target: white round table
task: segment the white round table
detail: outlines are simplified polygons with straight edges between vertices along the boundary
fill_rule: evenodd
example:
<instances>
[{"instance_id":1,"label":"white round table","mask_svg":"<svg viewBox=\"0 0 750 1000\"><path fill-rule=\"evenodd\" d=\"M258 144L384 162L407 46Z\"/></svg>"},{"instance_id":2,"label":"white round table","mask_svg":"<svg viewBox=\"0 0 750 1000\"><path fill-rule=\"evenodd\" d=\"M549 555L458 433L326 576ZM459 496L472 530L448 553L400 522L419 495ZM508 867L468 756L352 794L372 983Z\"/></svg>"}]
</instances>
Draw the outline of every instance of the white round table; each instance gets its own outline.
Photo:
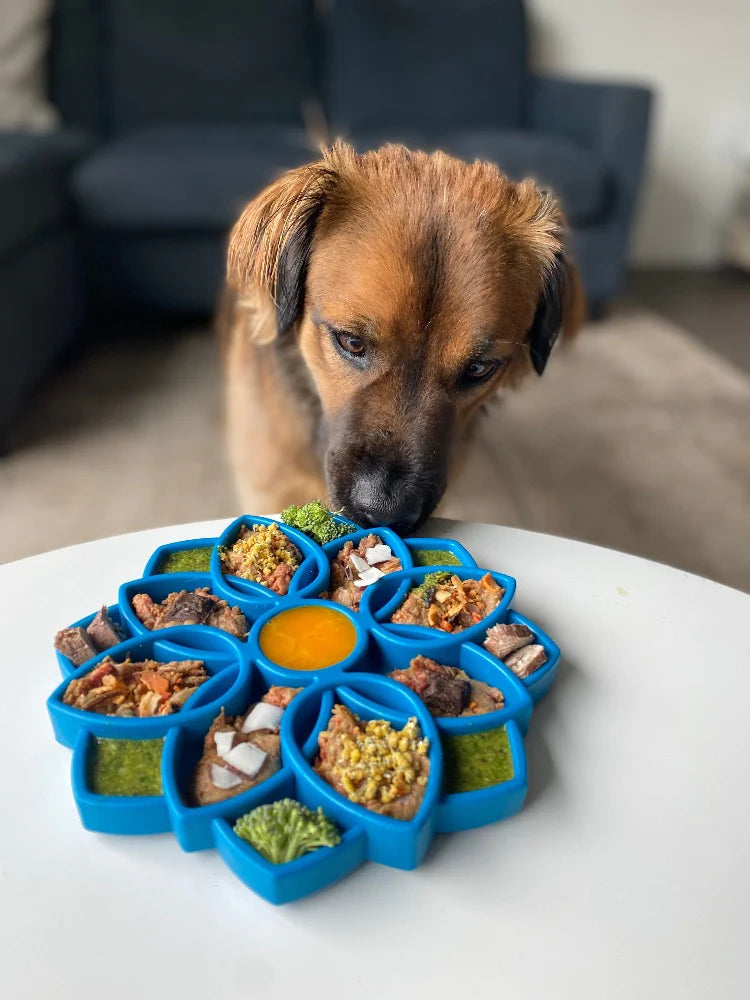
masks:
<instances>
[{"instance_id":1,"label":"white round table","mask_svg":"<svg viewBox=\"0 0 750 1000\"><path fill-rule=\"evenodd\" d=\"M429 997L588 998L595 1000L746 998L750 993L750 638L750 597L681 571L581 543L500 527L439 521L429 527L463 542L483 566L508 572L519 580L514 606L542 625L564 650L558 682L534 714L527 740L531 790L521 814L494 826L436 839L423 866L409 874L368 863L326 892L277 909L244 888L213 851L185 855L171 835L131 838L88 834L79 822L70 786L70 752L54 742L44 700L60 679L51 646L54 630L114 599L119 582L139 576L150 552L164 541L218 534L225 521L157 529L63 549L0 567L3 678L1 716L4 805L0 822L0 990L8 998L233 998Z\"/></svg>"}]
</instances>

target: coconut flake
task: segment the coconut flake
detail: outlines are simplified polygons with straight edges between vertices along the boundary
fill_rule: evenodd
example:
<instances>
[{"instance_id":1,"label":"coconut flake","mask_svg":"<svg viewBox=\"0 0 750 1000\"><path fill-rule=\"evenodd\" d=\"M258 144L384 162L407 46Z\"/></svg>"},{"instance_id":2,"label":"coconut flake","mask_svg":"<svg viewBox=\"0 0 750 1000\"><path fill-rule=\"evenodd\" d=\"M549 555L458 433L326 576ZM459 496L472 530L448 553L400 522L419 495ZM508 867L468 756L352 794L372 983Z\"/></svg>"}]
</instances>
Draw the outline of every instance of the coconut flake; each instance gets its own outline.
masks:
<instances>
[{"instance_id":1,"label":"coconut flake","mask_svg":"<svg viewBox=\"0 0 750 1000\"><path fill-rule=\"evenodd\" d=\"M263 729L269 729L274 730L279 728L284 710L277 706L261 702L258 702L248 714L244 721L241 729L242 733L248 733Z\"/></svg>"},{"instance_id":2,"label":"coconut flake","mask_svg":"<svg viewBox=\"0 0 750 1000\"><path fill-rule=\"evenodd\" d=\"M385 575L384 573L373 566L368 568L365 572L361 573L359 579L353 581L354 586L363 588L369 586L374 583Z\"/></svg>"},{"instance_id":3,"label":"coconut flake","mask_svg":"<svg viewBox=\"0 0 750 1000\"><path fill-rule=\"evenodd\" d=\"M381 543L373 546L367 549L365 555L368 564L372 566L390 559L392 556L392 549L386 544Z\"/></svg>"},{"instance_id":4,"label":"coconut flake","mask_svg":"<svg viewBox=\"0 0 750 1000\"><path fill-rule=\"evenodd\" d=\"M350 561L360 575L361 574L369 569L369 563L355 552L350 554Z\"/></svg>"},{"instance_id":5,"label":"coconut flake","mask_svg":"<svg viewBox=\"0 0 750 1000\"><path fill-rule=\"evenodd\" d=\"M235 732L230 730L231 731L219 731L215 732L214 737L218 755L222 758L226 758L227 753L231 750L234 742Z\"/></svg>"},{"instance_id":6,"label":"coconut flake","mask_svg":"<svg viewBox=\"0 0 750 1000\"><path fill-rule=\"evenodd\" d=\"M225 757L226 762L249 778L254 778L263 766L268 754L251 743L246 742L236 745Z\"/></svg>"},{"instance_id":7,"label":"coconut flake","mask_svg":"<svg viewBox=\"0 0 750 1000\"><path fill-rule=\"evenodd\" d=\"M210 770L211 783L216 787L225 790L233 788L242 783L242 779L227 768L221 766L216 764L212 764Z\"/></svg>"}]
</instances>

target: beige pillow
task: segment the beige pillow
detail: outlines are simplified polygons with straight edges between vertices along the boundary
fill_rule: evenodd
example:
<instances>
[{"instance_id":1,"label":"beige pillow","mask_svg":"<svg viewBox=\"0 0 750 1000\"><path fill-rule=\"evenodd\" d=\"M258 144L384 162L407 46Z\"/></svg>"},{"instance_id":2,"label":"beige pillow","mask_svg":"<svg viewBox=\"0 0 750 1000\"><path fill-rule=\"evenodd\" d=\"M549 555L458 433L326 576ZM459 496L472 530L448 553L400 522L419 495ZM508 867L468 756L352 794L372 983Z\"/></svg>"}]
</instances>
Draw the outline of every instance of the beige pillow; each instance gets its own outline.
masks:
<instances>
[{"instance_id":1,"label":"beige pillow","mask_svg":"<svg viewBox=\"0 0 750 1000\"><path fill-rule=\"evenodd\" d=\"M50 32L50 18L53 0L0 0L0 129L15 129L39 131L53 127L58 119L57 112L45 97L46 63Z\"/></svg>"}]
</instances>

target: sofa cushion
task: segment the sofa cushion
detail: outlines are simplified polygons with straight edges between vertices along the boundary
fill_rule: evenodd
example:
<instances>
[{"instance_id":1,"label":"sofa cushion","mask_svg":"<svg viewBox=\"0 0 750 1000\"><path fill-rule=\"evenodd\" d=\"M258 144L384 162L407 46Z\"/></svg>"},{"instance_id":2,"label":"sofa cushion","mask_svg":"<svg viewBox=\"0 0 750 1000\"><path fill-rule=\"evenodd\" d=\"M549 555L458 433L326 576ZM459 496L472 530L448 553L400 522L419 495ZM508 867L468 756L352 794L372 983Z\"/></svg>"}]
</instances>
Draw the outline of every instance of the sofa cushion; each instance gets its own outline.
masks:
<instances>
[{"instance_id":1,"label":"sofa cushion","mask_svg":"<svg viewBox=\"0 0 750 1000\"><path fill-rule=\"evenodd\" d=\"M84 222L97 228L146 232L201 231L226 232L249 199L284 170L314 159L303 132L289 127L213 125L175 125L135 132L105 145L78 168L73 177L74 196Z\"/></svg>"},{"instance_id":2,"label":"sofa cushion","mask_svg":"<svg viewBox=\"0 0 750 1000\"><path fill-rule=\"evenodd\" d=\"M312 90L312 0L177 0L101 0L101 31L108 126L114 132L174 121L278 121L301 124L301 103Z\"/></svg>"},{"instance_id":3,"label":"sofa cushion","mask_svg":"<svg viewBox=\"0 0 750 1000\"><path fill-rule=\"evenodd\" d=\"M399 129L390 131L375 130L361 131L355 134L352 141L359 151L376 148L388 141L403 143L413 149L420 149L430 152L439 149L457 157L471 161L478 159L494 162L515 181L531 177L541 186L552 190L561 201L569 222L574 225L586 225L606 213L610 197L611 179L606 168L594 153L566 139L548 134L514 130L492 130L486 129L460 130L427 135L424 131Z\"/></svg>"},{"instance_id":4,"label":"sofa cushion","mask_svg":"<svg viewBox=\"0 0 750 1000\"><path fill-rule=\"evenodd\" d=\"M67 181L72 166L85 150L88 144L82 135L67 131L57 131L43 134L12 132L0 133L0 244L0 256L4 256L27 244L41 233L50 231L64 222L69 215L71 206Z\"/></svg>"},{"instance_id":5,"label":"sofa cushion","mask_svg":"<svg viewBox=\"0 0 750 1000\"><path fill-rule=\"evenodd\" d=\"M325 23L324 98L326 116L334 131L371 127L413 126L436 127L478 126L511 127L521 124L526 73L526 27L522 0L380 0L335 0Z\"/></svg>"}]
</instances>

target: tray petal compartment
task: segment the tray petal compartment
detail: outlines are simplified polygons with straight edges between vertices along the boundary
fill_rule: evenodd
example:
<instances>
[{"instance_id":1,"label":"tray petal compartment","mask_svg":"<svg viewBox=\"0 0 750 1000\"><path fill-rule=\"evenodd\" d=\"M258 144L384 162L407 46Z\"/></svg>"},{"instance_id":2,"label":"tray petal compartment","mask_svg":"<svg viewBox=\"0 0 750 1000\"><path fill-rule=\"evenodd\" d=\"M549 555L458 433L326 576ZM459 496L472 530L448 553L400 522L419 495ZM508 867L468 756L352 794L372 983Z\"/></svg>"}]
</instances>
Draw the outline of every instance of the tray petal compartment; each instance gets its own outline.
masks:
<instances>
[{"instance_id":1,"label":"tray petal compartment","mask_svg":"<svg viewBox=\"0 0 750 1000\"><path fill-rule=\"evenodd\" d=\"M459 560L459 565L467 567L474 567L478 565L471 553L460 543L451 539L432 537L411 537L404 540L405 544L411 552L413 566L417 566L415 553L419 550L436 551L445 551ZM440 564L435 564L429 568L433 570L440 568ZM453 564L448 563L445 568L450 568Z\"/></svg>"},{"instance_id":2,"label":"tray petal compartment","mask_svg":"<svg viewBox=\"0 0 750 1000\"><path fill-rule=\"evenodd\" d=\"M71 771L73 794L83 826L89 830L103 833L125 835L141 835L168 832L172 828L164 796L118 796L97 794L90 786L88 774L88 761L95 739L91 732L81 729L75 743L71 765Z\"/></svg>"},{"instance_id":3,"label":"tray petal compartment","mask_svg":"<svg viewBox=\"0 0 750 1000\"><path fill-rule=\"evenodd\" d=\"M402 570L412 569L413 561L410 549L405 541L388 527L359 529L352 533L330 542L322 547L330 568L330 565L346 542L352 542L355 548L362 539L372 534L377 535L383 543L390 547L393 555L400 559L402 564Z\"/></svg>"},{"instance_id":4,"label":"tray petal compartment","mask_svg":"<svg viewBox=\"0 0 750 1000\"><path fill-rule=\"evenodd\" d=\"M203 538L167 543L157 547L149 558L143 570L143 577L169 575L159 568L163 560L172 554L179 553L189 550L203 548L209 548L213 550L217 543L218 539L214 538Z\"/></svg>"},{"instance_id":5,"label":"tray petal compartment","mask_svg":"<svg viewBox=\"0 0 750 1000\"><path fill-rule=\"evenodd\" d=\"M70 659L57 650L54 651L59 665L61 675L65 678L70 677L74 672L80 668L75 666ZM122 620L118 603L107 607L107 612L114 622L123 629L126 639L132 637L132 634L126 623ZM86 628L93 620L96 616L97 612L94 612L81 619L73 623L70 627L81 627ZM81 666L87 666L94 663L97 657L93 657Z\"/></svg>"},{"instance_id":6,"label":"tray petal compartment","mask_svg":"<svg viewBox=\"0 0 750 1000\"><path fill-rule=\"evenodd\" d=\"M317 683L292 702L282 721L282 746L295 773L299 800L310 808L321 807L326 814L342 826L362 826L367 838L367 856L371 860L394 867L408 870L416 867L425 855L435 831L435 815L442 785L442 749L434 721L419 698L402 685L381 676L366 674L351 674ZM430 773L423 800L415 817L410 820L400 820L380 815L349 801L313 770L312 766L317 750L317 741L302 739L298 727L298 716L311 713L310 704L329 692L333 693L335 703L344 704L363 719L381 718L396 724L405 717L416 716L423 736L429 739ZM325 716L319 731L327 727L329 718Z\"/></svg>"},{"instance_id":7,"label":"tray petal compartment","mask_svg":"<svg viewBox=\"0 0 750 1000\"><path fill-rule=\"evenodd\" d=\"M427 576L435 571L435 567L416 568L388 575L366 590L362 600L362 612L366 615L372 633L379 647L385 652L403 642L412 642L422 652L439 660L442 651L469 641L481 642L488 627L500 621L506 620L516 587L515 579L504 574L476 567L453 567L445 567L462 580L482 578L487 572L505 591L500 604L479 622L459 632L449 633L425 626L397 624L390 622L390 617L401 605L411 589L419 585Z\"/></svg>"},{"instance_id":8,"label":"tray petal compartment","mask_svg":"<svg viewBox=\"0 0 750 1000\"><path fill-rule=\"evenodd\" d=\"M249 660L240 643L214 629L197 626L180 626L127 640L92 659L66 678L46 701L56 740L66 746L73 747L80 731L87 730L97 737L126 738L159 738L176 726L199 730L212 719L222 704L229 706L246 699L250 686L250 667ZM179 659L202 659L211 677L197 690L180 710L171 715L149 718L131 718L102 715L65 705L62 699L70 680L85 675L107 656L118 662L130 658L136 660L150 657L164 663Z\"/></svg>"},{"instance_id":9,"label":"tray petal compartment","mask_svg":"<svg viewBox=\"0 0 750 1000\"><path fill-rule=\"evenodd\" d=\"M499 660L487 651L472 643L463 643L459 646L452 645L445 648L440 654L432 657L442 664L460 668L471 678L485 683L500 690L504 697L504 705L495 711L483 714L460 717L435 717L435 722L439 730L446 733L463 733L499 727L512 718L524 735L527 731L533 708L532 699L523 682ZM420 645L408 640L379 651L377 658L370 661L380 673L387 674L394 670L408 669L412 659L422 651Z\"/></svg>"},{"instance_id":10,"label":"tray petal compartment","mask_svg":"<svg viewBox=\"0 0 750 1000\"><path fill-rule=\"evenodd\" d=\"M252 627L247 643L250 655L269 685L306 686L334 671L347 671L359 669L369 647L369 636L357 614L349 609L330 601L319 599L309 599L305 600L286 598L283 602L265 611ZM335 663L315 670L297 670L282 666L270 659L262 650L260 644L260 637L264 627L275 616L293 608L315 606L329 608L346 617L356 631L356 642L353 650L346 658Z\"/></svg>"},{"instance_id":11,"label":"tray petal compartment","mask_svg":"<svg viewBox=\"0 0 750 1000\"><path fill-rule=\"evenodd\" d=\"M233 605L237 605L254 619L271 605L278 603L282 598L264 585L229 574L224 574L221 568L219 549L232 546L242 526L251 528L255 525L267 525L276 524L301 552L303 559L291 579L287 597L292 598L314 597L326 588L328 581L328 563L322 549L311 539L296 529L270 518L244 514L231 523L220 536L211 557L212 591Z\"/></svg>"},{"instance_id":12,"label":"tray petal compartment","mask_svg":"<svg viewBox=\"0 0 750 1000\"><path fill-rule=\"evenodd\" d=\"M437 807L436 831L440 833L451 833L486 825L509 817L519 811L523 804L528 790L527 762L522 733L516 723L511 720L505 724L514 766L514 776L510 780L478 790L450 794L444 793ZM499 727L488 725L487 730Z\"/></svg>"},{"instance_id":13,"label":"tray petal compartment","mask_svg":"<svg viewBox=\"0 0 750 1000\"><path fill-rule=\"evenodd\" d=\"M171 573L137 579L122 584L118 593L118 605L120 619L125 622L130 634L149 634L151 630L140 620L133 607L132 600L136 595L145 593L158 604L170 594L184 590L191 591L201 588L211 588L212 580L209 573ZM250 616L244 613L248 623L248 632L252 622ZM239 641L238 637L231 636Z\"/></svg>"}]
</instances>

